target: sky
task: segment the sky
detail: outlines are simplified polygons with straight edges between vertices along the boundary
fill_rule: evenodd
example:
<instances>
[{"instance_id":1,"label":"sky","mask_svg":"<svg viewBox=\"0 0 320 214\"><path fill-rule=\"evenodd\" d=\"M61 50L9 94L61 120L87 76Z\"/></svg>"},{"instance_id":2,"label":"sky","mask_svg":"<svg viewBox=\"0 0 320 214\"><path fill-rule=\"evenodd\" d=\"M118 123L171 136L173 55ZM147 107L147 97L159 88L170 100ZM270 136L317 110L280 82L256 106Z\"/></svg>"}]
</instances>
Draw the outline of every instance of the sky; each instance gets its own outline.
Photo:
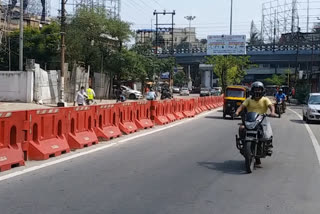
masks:
<instances>
[{"instance_id":1,"label":"sky","mask_svg":"<svg viewBox=\"0 0 320 214\"><path fill-rule=\"evenodd\" d=\"M230 8L231 0L122 0L121 15L122 20L132 23L132 29L150 29L152 23L154 29L155 19L153 12L154 10L161 11L165 10L169 12L175 10L176 14L174 18L175 23L175 27L188 27L189 25L188 21L183 17L188 16L196 16L196 19L192 23L192 27L196 27L197 38L205 38L209 35L214 35L229 34L230 28ZM251 22L253 19L259 30L260 30L262 15L262 3L270 1L271 0L233 0L233 34L244 34L249 35ZM311 12L312 16L310 22L314 22L317 16L320 16L320 1L316 0L312 0L312 2L318 2L317 4L313 3ZM57 13L56 11L60 8L59 4L60 0L51 0L51 10L53 15ZM171 15L163 16L159 15L159 23L171 23ZM302 10L300 13L301 19L305 16L306 11ZM301 0L300 8L305 8L304 0ZM73 12L70 5L67 8L69 13ZM69 5L74 0L68 0ZM303 20L301 24L304 25Z\"/></svg>"}]
</instances>

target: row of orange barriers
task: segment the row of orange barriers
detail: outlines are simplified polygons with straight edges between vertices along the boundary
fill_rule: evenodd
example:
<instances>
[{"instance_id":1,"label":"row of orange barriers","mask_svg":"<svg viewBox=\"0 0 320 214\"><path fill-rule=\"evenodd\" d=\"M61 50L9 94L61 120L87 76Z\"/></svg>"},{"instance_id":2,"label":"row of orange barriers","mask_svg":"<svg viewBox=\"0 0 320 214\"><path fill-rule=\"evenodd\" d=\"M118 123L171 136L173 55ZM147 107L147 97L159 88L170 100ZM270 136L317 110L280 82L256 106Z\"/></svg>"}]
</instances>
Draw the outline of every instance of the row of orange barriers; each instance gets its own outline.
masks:
<instances>
[{"instance_id":1,"label":"row of orange barriers","mask_svg":"<svg viewBox=\"0 0 320 214\"><path fill-rule=\"evenodd\" d=\"M206 98L178 99L159 101L143 101L113 104L59 108L8 112L0 112L0 172L10 169L17 166L24 166L26 160L44 160L67 153L71 150L81 149L87 147L97 144L102 140L110 140L126 134L134 133L140 129L146 129L154 127L154 125L162 125L185 118L192 117L204 111L212 109L221 106L223 102L222 97L204 97Z\"/></svg>"}]
</instances>

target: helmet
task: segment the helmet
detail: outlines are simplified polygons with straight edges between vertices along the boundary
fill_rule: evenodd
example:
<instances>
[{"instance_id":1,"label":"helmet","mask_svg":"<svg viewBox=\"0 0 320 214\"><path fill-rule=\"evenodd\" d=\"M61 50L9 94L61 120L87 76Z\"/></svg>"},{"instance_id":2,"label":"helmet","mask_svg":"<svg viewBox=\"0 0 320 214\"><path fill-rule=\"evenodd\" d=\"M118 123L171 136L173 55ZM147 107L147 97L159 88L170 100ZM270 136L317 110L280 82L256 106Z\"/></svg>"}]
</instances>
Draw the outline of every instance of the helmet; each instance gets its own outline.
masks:
<instances>
[{"instance_id":1,"label":"helmet","mask_svg":"<svg viewBox=\"0 0 320 214\"><path fill-rule=\"evenodd\" d=\"M261 82L257 81L257 82L252 83L251 88L251 92L252 98L262 98L260 97L264 96L265 91L264 84ZM258 92L256 91L259 88L262 90Z\"/></svg>"},{"instance_id":2,"label":"helmet","mask_svg":"<svg viewBox=\"0 0 320 214\"><path fill-rule=\"evenodd\" d=\"M283 89L279 89L279 92L282 93L283 91Z\"/></svg>"}]
</instances>

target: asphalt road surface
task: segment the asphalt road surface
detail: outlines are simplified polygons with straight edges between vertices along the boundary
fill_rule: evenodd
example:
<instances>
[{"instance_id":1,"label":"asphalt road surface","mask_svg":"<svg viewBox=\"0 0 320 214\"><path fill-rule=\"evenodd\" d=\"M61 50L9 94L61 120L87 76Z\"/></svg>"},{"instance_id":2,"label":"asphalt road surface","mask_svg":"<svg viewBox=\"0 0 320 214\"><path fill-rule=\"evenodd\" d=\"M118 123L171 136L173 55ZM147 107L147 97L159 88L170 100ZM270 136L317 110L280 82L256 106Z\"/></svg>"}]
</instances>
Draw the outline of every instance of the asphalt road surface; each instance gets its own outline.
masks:
<instances>
[{"instance_id":1,"label":"asphalt road surface","mask_svg":"<svg viewBox=\"0 0 320 214\"><path fill-rule=\"evenodd\" d=\"M7 214L69 214L73 213L96 214L211 214L319 214L320 206L320 173L319 162L313 144L305 126L294 112L289 111L280 119L271 119L275 139L274 144L274 156L262 160L262 168L255 170L253 174L245 174L244 160L235 147L235 137L240 120L222 120L222 112L218 111L203 115L198 118L170 128L150 134L146 132L140 132L135 135L147 134L93 153L4 180L0 181L0 214ZM312 124L311 128L320 143L319 124Z\"/></svg>"}]
</instances>

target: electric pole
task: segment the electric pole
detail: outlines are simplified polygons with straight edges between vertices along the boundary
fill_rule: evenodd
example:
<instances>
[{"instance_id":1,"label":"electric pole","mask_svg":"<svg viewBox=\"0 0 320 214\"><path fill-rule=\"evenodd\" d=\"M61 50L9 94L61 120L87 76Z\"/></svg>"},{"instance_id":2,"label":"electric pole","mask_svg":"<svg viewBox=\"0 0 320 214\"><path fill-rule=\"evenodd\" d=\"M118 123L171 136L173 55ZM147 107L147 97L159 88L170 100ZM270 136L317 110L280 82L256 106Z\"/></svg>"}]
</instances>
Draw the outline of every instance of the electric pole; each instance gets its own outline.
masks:
<instances>
[{"instance_id":1,"label":"electric pole","mask_svg":"<svg viewBox=\"0 0 320 214\"><path fill-rule=\"evenodd\" d=\"M20 30L19 39L19 71L23 71L23 39L24 23L23 25L24 17L23 0L20 0L20 21L19 26Z\"/></svg>"},{"instance_id":2,"label":"electric pole","mask_svg":"<svg viewBox=\"0 0 320 214\"><path fill-rule=\"evenodd\" d=\"M66 105L64 101L64 82L65 64L65 35L66 25L65 27L66 22L65 7L67 0L61 0L61 65L60 84L60 95L59 97L60 99L58 103L58 107L65 107Z\"/></svg>"},{"instance_id":3,"label":"electric pole","mask_svg":"<svg viewBox=\"0 0 320 214\"><path fill-rule=\"evenodd\" d=\"M233 19L233 0L231 0L231 4L230 17L230 35L232 35L232 31Z\"/></svg>"}]
</instances>

